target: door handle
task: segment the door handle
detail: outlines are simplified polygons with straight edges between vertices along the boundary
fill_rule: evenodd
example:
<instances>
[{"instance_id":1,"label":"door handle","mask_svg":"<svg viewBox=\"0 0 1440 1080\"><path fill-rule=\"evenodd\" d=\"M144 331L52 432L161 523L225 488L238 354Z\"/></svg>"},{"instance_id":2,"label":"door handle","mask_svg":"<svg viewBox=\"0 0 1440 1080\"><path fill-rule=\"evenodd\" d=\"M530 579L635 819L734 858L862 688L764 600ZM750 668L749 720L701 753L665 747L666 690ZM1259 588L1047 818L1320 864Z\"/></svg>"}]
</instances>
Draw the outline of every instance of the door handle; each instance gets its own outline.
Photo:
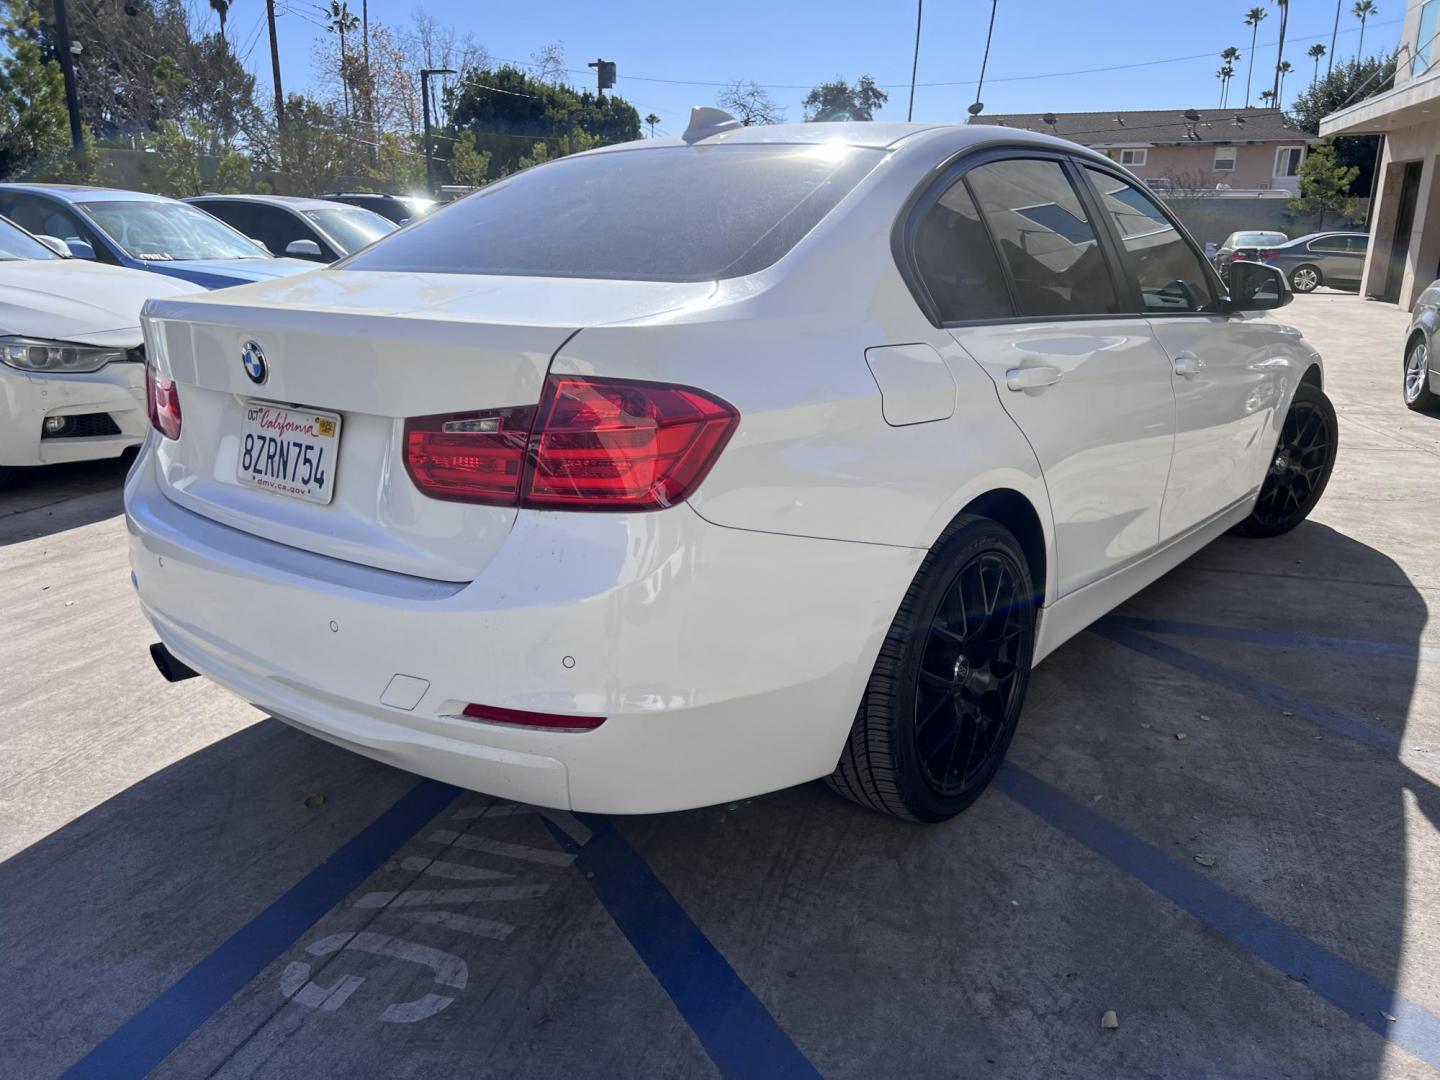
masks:
<instances>
[{"instance_id":1,"label":"door handle","mask_svg":"<svg viewBox=\"0 0 1440 1080\"><path fill-rule=\"evenodd\" d=\"M1063 372L1052 366L1042 365L1030 367L1009 369L1006 373L1006 386L1013 391L1044 388L1059 383L1063 377Z\"/></svg>"},{"instance_id":2,"label":"door handle","mask_svg":"<svg viewBox=\"0 0 1440 1080\"><path fill-rule=\"evenodd\" d=\"M1172 361L1174 373L1182 377L1188 379L1200 374L1204 366L1200 358L1191 354L1178 354Z\"/></svg>"}]
</instances>

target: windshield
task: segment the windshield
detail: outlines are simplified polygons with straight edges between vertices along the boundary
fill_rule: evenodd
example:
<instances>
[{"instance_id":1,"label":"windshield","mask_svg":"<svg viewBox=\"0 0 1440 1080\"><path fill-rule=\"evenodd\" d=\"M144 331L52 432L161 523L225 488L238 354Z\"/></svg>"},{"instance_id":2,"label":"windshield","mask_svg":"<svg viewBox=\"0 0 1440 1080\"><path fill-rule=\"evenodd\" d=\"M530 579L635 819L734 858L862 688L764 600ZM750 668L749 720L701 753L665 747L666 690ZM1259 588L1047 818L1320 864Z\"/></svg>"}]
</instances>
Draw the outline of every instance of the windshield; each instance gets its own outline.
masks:
<instances>
[{"instance_id":1,"label":"windshield","mask_svg":"<svg viewBox=\"0 0 1440 1080\"><path fill-rule=\"evenodd\" d=\"M884 151L837 145L721 145L608 152L562 159L518 173L419 220L343 264L350 269L365 270L619 279L684 282L736 277L765 269L789 251L884 157Z\"/></svg>"},{"instance_id":2,"label":"windshield","mask_svg":"<svg viewBox=\"0 0 1440 1080\"><path fill-rule=\"evenodd\" d=\"M271 257L266 251L215 218L187 204L167 201L126 200L80 203L80 208L133 258L154 261L218 259L254 259Z\"/></svg>"},{"instance_id":3,"label":"windshield","mask_svg":"<svg viewBox=\"0 0 1440 1080\"><path fill-rule=\"evenodd\" d=\"M60 259L59 255L4 218L0 218L0 261Z\"/></svg>"},{"instance_id":4,"label":"windshield","mask_svg":"<svg viewBox=\"0 0 1440 1080\"><path fill-rule=\"evenodd\" d=\"M334 242L342 255L354 252L397 228L396 224L371 211L360 208L319 209L303 211L303 214Z\"/></svg>"}]
</instances>

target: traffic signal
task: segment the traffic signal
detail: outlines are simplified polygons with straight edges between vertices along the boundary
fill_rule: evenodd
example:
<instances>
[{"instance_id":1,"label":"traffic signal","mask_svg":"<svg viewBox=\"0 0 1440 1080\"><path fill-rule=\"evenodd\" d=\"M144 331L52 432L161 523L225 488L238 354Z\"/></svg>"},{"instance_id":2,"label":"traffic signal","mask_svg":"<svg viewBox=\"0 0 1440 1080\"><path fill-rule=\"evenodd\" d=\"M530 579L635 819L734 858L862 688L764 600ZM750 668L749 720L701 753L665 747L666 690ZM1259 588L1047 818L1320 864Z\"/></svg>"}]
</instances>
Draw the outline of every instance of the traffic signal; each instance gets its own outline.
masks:
<instances>
[{"instance_id":1,"label":"traffic signal","mask_svg":"<svg viewBox=\"0 0 1440 1080\"><path fill-rule=\"evenodd\" d=\"M614 87L616 79L616 62L599 59L589 62L588 66L597 69L597 89L601 91Z\"/></svg>"}]
</instances>

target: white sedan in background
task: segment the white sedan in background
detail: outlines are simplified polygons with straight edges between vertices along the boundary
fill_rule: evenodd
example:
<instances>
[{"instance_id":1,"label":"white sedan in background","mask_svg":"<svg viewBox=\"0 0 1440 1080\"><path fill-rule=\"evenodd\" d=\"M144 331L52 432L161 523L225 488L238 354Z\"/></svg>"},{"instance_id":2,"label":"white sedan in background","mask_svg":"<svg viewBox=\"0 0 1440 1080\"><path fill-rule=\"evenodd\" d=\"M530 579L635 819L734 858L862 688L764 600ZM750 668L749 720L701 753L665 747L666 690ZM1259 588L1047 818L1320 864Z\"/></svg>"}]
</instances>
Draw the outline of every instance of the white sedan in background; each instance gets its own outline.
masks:
<instances>
[{"instance_id":1,"label":"white sedan in background","mask_svg":"<svg viewBox=\"0 0 1440 1080\"><path fill-rule=\"evenodd\" d=\"M110 458L140 444L148 431L140 311L146 300L204 291L198 285L147 273L62 257L45 243L0 217L0 485L18 467Z\"/></svg>"},{"instance_id":2,"label":"white sedan in background","mask_svg":"<svg viewBox=\"0 0 1440 1080\"><path fill-rule=\"evenodd\" d=\"M201 673L296 727L395 765L513 800L594 812L654 812L713 804L823 777L856 802L911 820L939 821L966 808L996 773L1016 728L1032 664L1226 530L1271 537L1296 527L1319 499L1335 459L1336 428L1319 357L1298 332L1258 313L1291 299L1279 271L1244 261L1230 265L1230 291L1164 207L1107 157L1052 137L997 127L870 123L743 127L717 110L698 110L684 136L609 147L523 171L421 219L322 273L150 304L145 317L156 427L126 485L137 595L161 640L151 651L168 679Z\"/></svg>"}]
</instances>

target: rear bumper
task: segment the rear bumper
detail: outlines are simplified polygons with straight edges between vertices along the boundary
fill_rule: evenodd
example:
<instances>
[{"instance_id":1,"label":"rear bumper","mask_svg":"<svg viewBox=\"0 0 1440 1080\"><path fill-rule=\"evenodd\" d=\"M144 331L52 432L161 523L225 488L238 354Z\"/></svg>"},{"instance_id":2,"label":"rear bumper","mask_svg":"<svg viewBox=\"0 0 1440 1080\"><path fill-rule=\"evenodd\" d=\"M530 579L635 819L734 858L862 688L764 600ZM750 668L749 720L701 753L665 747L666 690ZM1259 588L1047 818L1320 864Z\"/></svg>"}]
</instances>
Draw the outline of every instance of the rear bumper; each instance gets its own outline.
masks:
<instances>
[{"instance_id":1,"label":"rear bumper","mask_svg":"<svg viewBox=\"0 0 1440 1080\"><path fill-rule=\"evenodd\" d=\"M90 374L52 375L22 372L0 364L0 466L28 466L111 458L142 442L148 425L144 404L144 365L132 362L116 362ZM119 429L119 435L42 439L43 420L49 416L87 414L108 413Z\"/></svg>"},{"instance_id":2,"label":"rear bumper","mask_svg":"<svg viewBox=\"0 0 1440 1080\"><path fill-rule=\"evenodd\" d=\"M684 506L656 514L620 515L522 512L504 545L476 580L463 584L429 581L314 555L240 532L175 505L158 489L152 452L146 450L126 485L133 575L142 608L178 659L261 708L322 738L396 766L490 794L545 806L613 813L661 812L746 797L824 776L833 769L884 634L924 551L765 534L713 526ZM457 715L468 701L524 710L606 716L594 732L551 732L476 722Z\"/></svg>"}]
</instances>

